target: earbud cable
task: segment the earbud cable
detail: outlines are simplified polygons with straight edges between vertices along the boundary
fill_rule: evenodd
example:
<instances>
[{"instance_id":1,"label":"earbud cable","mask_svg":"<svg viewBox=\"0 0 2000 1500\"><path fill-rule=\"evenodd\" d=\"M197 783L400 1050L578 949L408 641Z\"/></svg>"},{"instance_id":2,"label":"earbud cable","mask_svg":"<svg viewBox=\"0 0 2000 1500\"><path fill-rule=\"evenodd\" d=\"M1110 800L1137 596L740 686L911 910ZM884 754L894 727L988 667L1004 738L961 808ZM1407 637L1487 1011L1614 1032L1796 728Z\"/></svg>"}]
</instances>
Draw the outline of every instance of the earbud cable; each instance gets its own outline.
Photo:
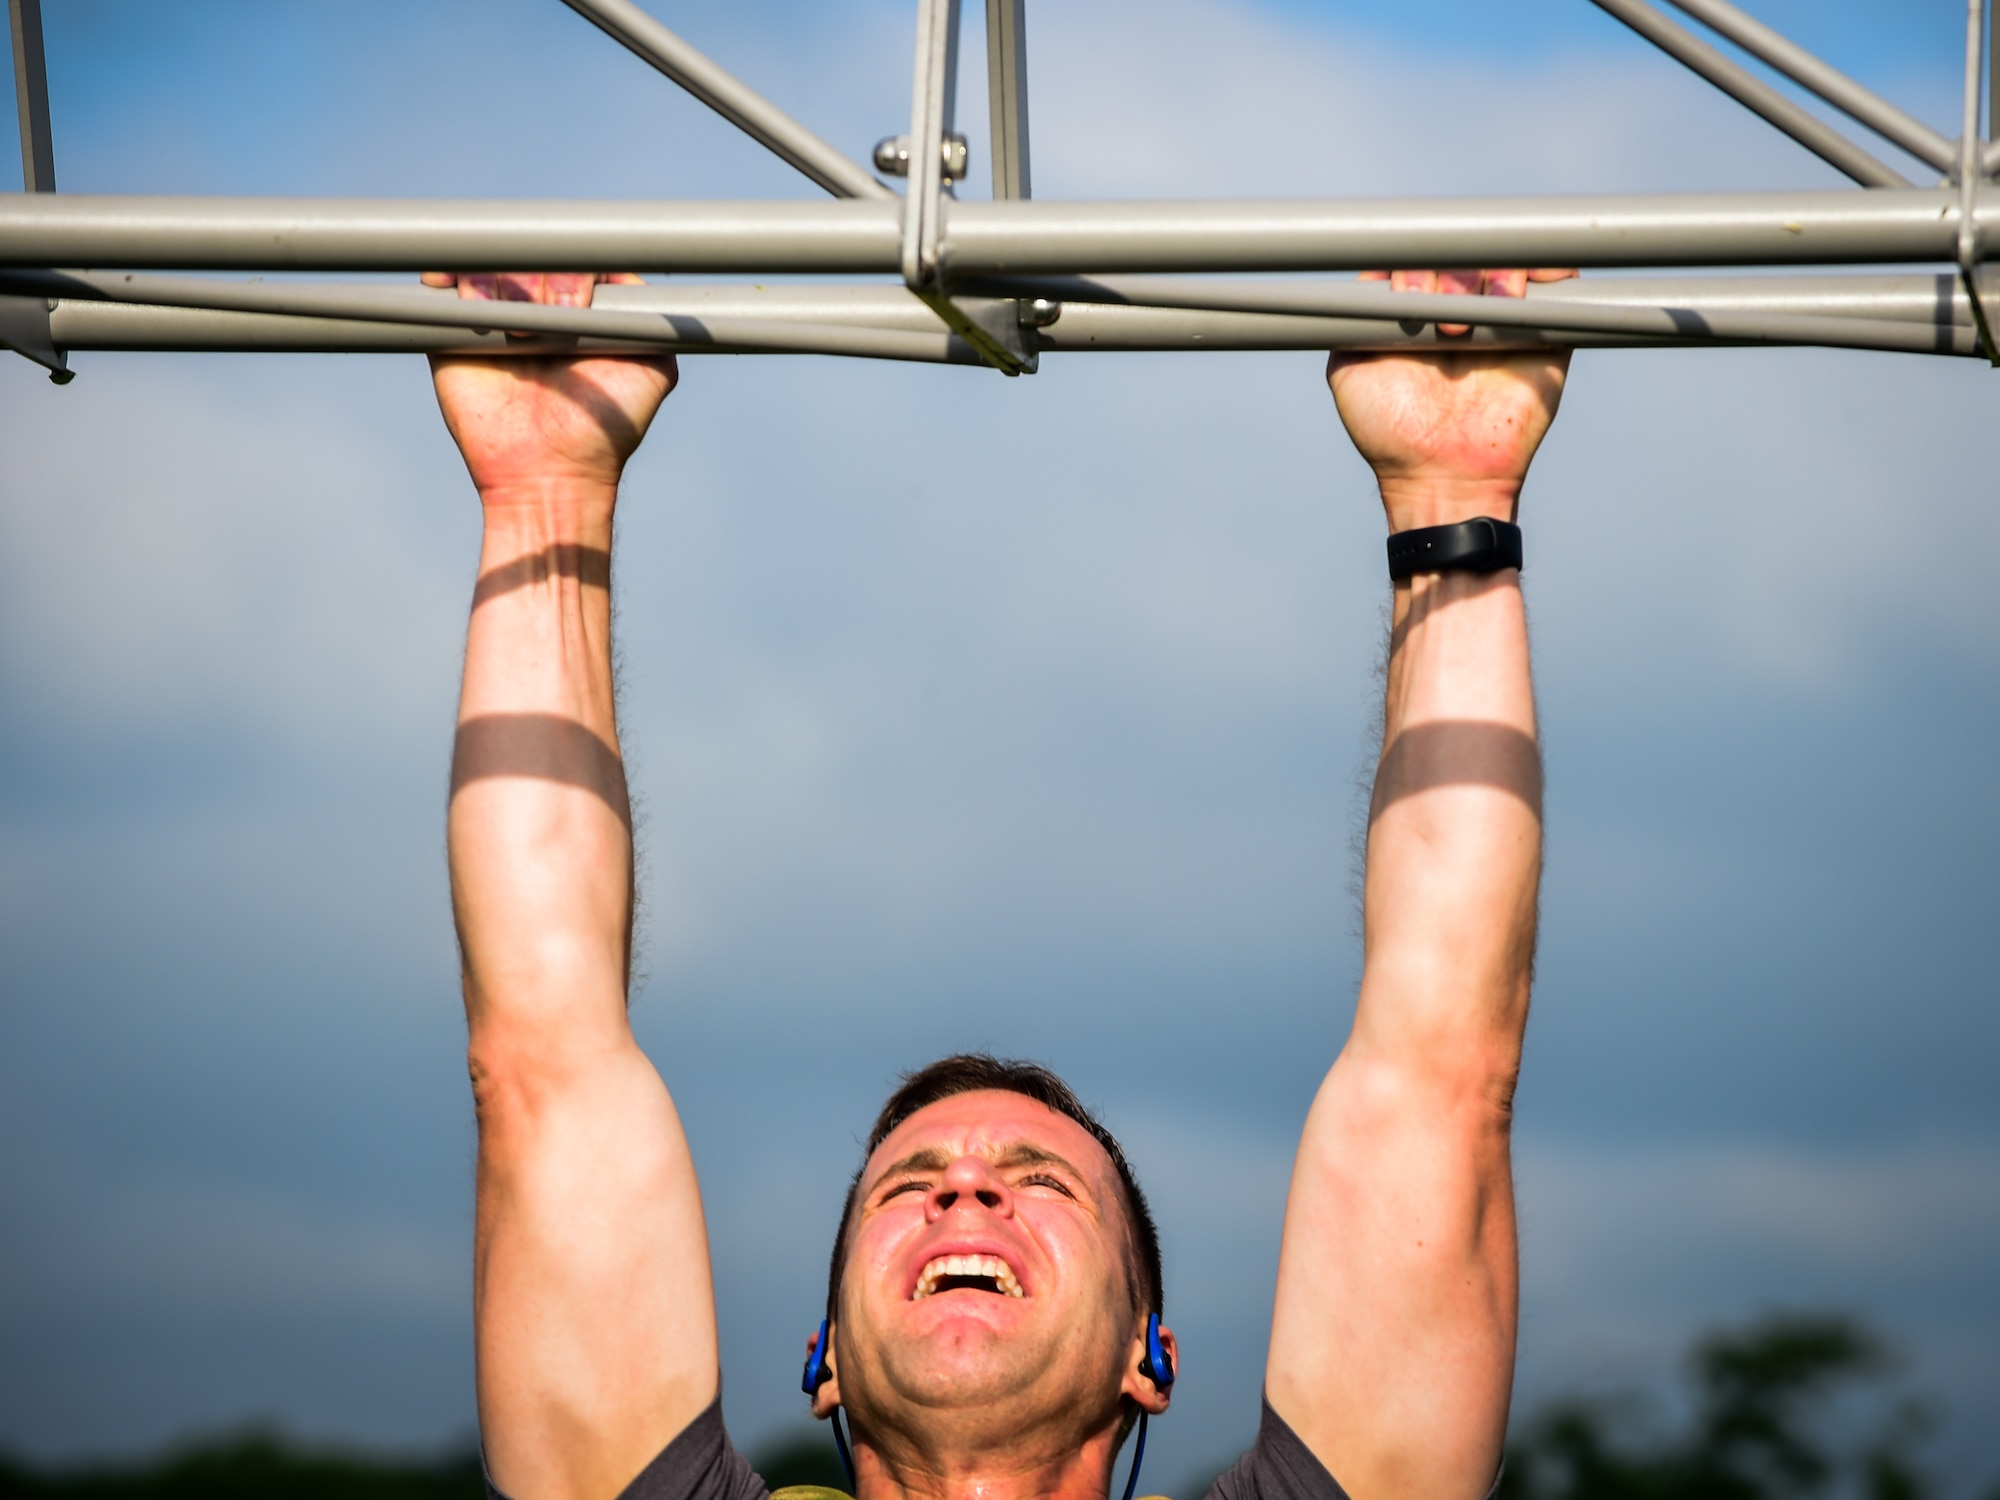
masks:
<instances>
[{"instance_id":1,"label":"earbud cable","mask_svg":"<svg viewBox=\"0 0 2000 1500\"><path fill-rule=\"evenodd\" d=\"M1123 1500L1132 1500L1144 1455L1147 1435L1147 1414L1142 1411L1140 1415L1133 1459L1123 1494Z\"/></svg>"},{"instance_id":2,"label":"earbud cable","mask_svg":"<svg viewBox=\"0 0 2000 1500\"><path fill-rule=\"evenodd\" d=\"M830 1418L834 1438L839 1455L848 1479L850 1493L856 1492L856 1482L854 1466L843 1430L839 1407L835 1408Z\"/></svg>"}]
</instances>

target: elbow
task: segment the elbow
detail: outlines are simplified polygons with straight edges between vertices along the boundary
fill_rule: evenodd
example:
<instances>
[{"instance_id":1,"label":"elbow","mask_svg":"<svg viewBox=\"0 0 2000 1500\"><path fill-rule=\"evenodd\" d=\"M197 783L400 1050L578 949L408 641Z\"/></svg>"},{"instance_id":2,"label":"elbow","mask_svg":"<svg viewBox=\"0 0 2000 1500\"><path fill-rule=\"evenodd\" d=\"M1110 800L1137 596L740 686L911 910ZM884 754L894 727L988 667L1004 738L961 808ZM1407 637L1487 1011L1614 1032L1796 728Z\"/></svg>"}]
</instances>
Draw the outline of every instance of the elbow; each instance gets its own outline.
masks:
<instances>
[{"instance_id":1,"label":"elbow","mask_svg":"<svg viewBox=\"0 0 2000 1500\"><path fill-rule=\"evenodd\" d=\"M1335 1075L1345 1075L1347 1086L1340 1091L1357 1117L1352 1123L1366 1131L1371 1120L1377 1128L1399 1131L1415 1120L1462 1138L1486 1138L1503 1142L1510 1137L1521 1067L1519 1039L1467 1040L1455 1037L1431 1047L1407 1049L1391 1056L1374 1052L1357 1037L1335 1065Z\"/></svg>"},{"instance_id":2,"label":"elbow","mask_svg":"<svg viewBox=\"0 0 2000 1500\"><path fill-rule=\"evenodd\" d=\"M482 1140L519 1122L528 1124L547 1113L557 1102L586 1087L616 1052L634 1045L628 1030L622 1037L589 1035L591 1028L577 1026L573 1021L557 1027L544 1018L515 1016L482 1018L471 1026L467 1049L467 1072Z\"/></svg>"}]
</instances>

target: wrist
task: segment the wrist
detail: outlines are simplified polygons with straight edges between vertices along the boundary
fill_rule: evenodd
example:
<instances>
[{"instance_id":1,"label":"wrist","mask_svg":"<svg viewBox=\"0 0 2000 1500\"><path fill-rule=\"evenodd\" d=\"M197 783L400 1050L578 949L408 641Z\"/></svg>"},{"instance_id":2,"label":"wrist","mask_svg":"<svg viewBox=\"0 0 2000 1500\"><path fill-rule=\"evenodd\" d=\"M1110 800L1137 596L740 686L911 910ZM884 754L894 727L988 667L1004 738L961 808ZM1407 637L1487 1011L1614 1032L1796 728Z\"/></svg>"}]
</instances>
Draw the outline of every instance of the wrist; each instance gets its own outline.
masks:
<instances>
[{"instance_id":1,"label":"wrist","mask_svg":"<svg viewBox=\"0 0 2000 1500\"><path fill-rule=\"evenodd\" d=\"M1483 516L1512 522L1516 519L1521 479L1469 478L1446 476L1378 476L1378 485L1391 533L1425 527L1449 525Z\"/></svg>"},{"instance_id":2,"label":"wrist","mask_svg":"<svg viewBox=\"0 0 2000 1500\"><path fill-rule=\"evenodd\" d=\"M618 485L570 475L536 477L480 486L479 495L488 537L518 535L523 541L544 545L572 542L598 542L608 536L618 497Z\"/></svg>"}]
</instances>

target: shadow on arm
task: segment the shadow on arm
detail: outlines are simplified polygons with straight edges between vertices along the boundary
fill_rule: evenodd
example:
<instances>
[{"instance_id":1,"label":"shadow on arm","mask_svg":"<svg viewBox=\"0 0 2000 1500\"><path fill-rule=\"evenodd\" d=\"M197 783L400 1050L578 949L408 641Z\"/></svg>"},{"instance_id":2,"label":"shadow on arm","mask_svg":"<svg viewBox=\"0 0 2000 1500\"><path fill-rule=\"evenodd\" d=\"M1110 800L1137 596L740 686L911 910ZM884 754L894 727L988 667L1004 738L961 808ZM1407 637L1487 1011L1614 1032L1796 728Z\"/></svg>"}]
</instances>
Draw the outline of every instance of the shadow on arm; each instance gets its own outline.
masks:
<instances>
[{"instance_id":1,"label":"shadow on arm","mask_svg":"<svg viewBox=\"0 0 2000 1500\"><path fill-rule=\"evenodd\" d=\"M521 588L548 582L551 578L574 578L584 586L608 589L610 585L611 561L609 552L598 548L559 544L521 557L481 575L476 584L472 604L474 609Z\"/></svg>"},{"instance_id":2,"label":"shadow on arm","mask_svg":"<svg viewBox=\"0 0 2000 1500\"><path fill-rule=\"evenodd\" d=\"M1418 725L1400 732L1383 753L1370 810L1371 827L1394 802L1438 788L1452 786L1486 786L1512 795L1525 804L1539 821L1542 811L1542 769L1538 746L1531 736L1509 725L1477 720L1445 720Z\"/></svg>"},{"instance_id":3,"label":"shadow on arm","mask_svg":"<svg viewBox=\"0 0 2000 1500\"><path fill-rule=\"evenodd\" d=\"M600 797L630 833L632 820L620 754L583 725L561 716L542 714L492 714L469 719L459 725L455 740L451 779L452 797L471 782L490 778L525 777L576 787Z\"/></svg>"}]
</instances>

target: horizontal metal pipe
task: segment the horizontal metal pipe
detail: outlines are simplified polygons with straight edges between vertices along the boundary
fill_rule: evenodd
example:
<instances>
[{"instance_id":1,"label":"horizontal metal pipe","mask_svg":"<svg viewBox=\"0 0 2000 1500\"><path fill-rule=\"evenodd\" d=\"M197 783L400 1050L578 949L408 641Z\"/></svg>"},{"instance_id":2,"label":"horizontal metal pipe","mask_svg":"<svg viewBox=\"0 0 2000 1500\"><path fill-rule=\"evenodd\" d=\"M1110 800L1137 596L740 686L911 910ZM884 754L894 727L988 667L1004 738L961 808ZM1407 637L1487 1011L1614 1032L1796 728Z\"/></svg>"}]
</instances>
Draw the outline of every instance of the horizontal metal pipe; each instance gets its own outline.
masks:
<instances>
[{"instance_id":1,"label":"horizontal metal pipe","mask_svg":"<svg viewBox=\"0 0 2000 1500\"><path fill-rule=\"evenodd\" d=\"M1908 187L1908 180L1809 112L1641 0L1593 0L1602 9L1858 183L1870 187Z\"/></svg>"},{"instance_id":2,"label":"horizontal metal pipe","mask_svg":"<svg viewBox=\"0 0 2000 1500\"><path fill-rule=\"evenodd\" d=\"M1384 321L1187 310L1107 304L1067 305L1059 322L1039 334L1042 352L1103 351L1346 350L1399 351L1490 349L1786 346L1796 341L1771 337L1694 339L1621 333L1544 332L1523 328L1476 327L1465 336L1440 336L1434 323L1419 325ZM1868 351L1976 356L1980 351L1970 327L1931 326L1901 321L1825 318L1814 320L1806 344Z\"/></svg>"},{"instance_id":3,"label":"horizontal metal pipe","mask_svg":"<svg viewBox=\"0 0 2000 1500\"><path fill-rule=\"evenodd\" d=\"M1678 8L1940 173L1951 173L1957 170L1957 150L1954 143L1727 0L1669 0Z\"/></svg>"},{"instance_id":4,"label":"horizontal metal pipe","mask_svg":"<svg viewBox=\"0 0 2000 1500\"><path fill-rule=\"evenodd\" d=\"M1977 352L1956 277L1878 276L1598 280L1537 286L1533 299L1558 316L1566 302L1613 306L1622 297L1646 307L1679 301L1697 304L1705 317L1767 313L1812 316L1811 342L1847 347L1967 354ZM215 312L93 301L59 301L51 319L55 343L71 350L226 350L288 352L475 352L507 354L602 350L613 353L655 347L601 339L511 339L500 332L235 312ZM1045 352L1084 351L1471 347L1642 347L1690 341L1680 337L1479 327L1469 337L1441 340L1434 327L1384 320L1072 303L1038 336ZM935 342L947 363L978 363L973 350L941 333L930 310L900 287L667 286L601 287L599 297L612 309L700 319L714 327L732 320L848 325L847 331L921 335ZM751 351L712 344L689 353ZM1717 336L1703 345L1738 342Z\"/></svg>"},{"instance_id":5,"label":"horizontal metal pipe","mask_svg":"<svg viewBox=\"0 0 2000 1500\"><path fill-rule=\"evenodd\" d=\"M1950 261L1956 254L1957 195L1940 188L1883 191L1650 196L1169 203L973 202L953 205L947 223L947 268L955 277L1076 271L1213 271L1354 270L1400 266L1672 266ZM2000 224L2000 204L1981 204L1981 225Z\"/></svg>"},{"instance_id":6,"label":"horizontal metal pipe","mask_svg":"<svg viewBox=\"0 0 2000 1500\"><path fill-rule=\"evenodd\" d=\"M947 202L944 250L947 272L955 276L1105 272L1348 270L1400 265L1704 266L1949 261L1956 256L1957 195L1937 188L1884 191L1519 198L1137 202ZM191 269L407 271L432 268L580 268L753 273L900 274L899 204L871 202L409 202L397 200L157 198L0 194L0 266L103 265ZM1980 207L1982 228L2000 226L2000 202Z\"/></svg>"},{"instance_id":7,"label":"horizontal metal pipe","mask_svg":"<svg viewBox=\"0 0 2000 1500\"><path fill-rule=\"evenodd\" d=\"M896 195L867 171L708 58L629 0L565 0L566 4L717 113L831 193L839 197L893 199Z\"/></svg>"},{"instance_id":8,"label":"horizontal metal pipe","mask_svg":"<svg viewBox=\"0 0 2000 1500\"><path fill-rule=\"evenodd\" d=\"M899 245L900 203L870 200L698 202L397 200L0 195L0 266L82 265L201 270L327 270L416 271L430 269L756 270L766 272L869 273L895 269Z\"/></svg>"},{"instance_id":9,"label":"horizontal metal pipe","mask_svg":"<svg viewBox=\"0 0 2000 1500\"><path fill-rule=\"evenodd\" d=\"M1319 316L1528 329L1553 340L1572 332L1700 340L1720 337L1745 342L1816 344L1853 337L1856 318L1832 318L1756 309L1717 310L1680 306L1652 306L1546 298L1535 299L1394 291L1379 282L1332 282L1298 285L1113 277L1000 279L974 284L974 289L992 296L1043 297L1071 305L1088 302L1304 316ZM1920 347L1925 328L1906 328ZM1883 336L1871 323L1870 339Z\"/></svg>"}]
</instances>

